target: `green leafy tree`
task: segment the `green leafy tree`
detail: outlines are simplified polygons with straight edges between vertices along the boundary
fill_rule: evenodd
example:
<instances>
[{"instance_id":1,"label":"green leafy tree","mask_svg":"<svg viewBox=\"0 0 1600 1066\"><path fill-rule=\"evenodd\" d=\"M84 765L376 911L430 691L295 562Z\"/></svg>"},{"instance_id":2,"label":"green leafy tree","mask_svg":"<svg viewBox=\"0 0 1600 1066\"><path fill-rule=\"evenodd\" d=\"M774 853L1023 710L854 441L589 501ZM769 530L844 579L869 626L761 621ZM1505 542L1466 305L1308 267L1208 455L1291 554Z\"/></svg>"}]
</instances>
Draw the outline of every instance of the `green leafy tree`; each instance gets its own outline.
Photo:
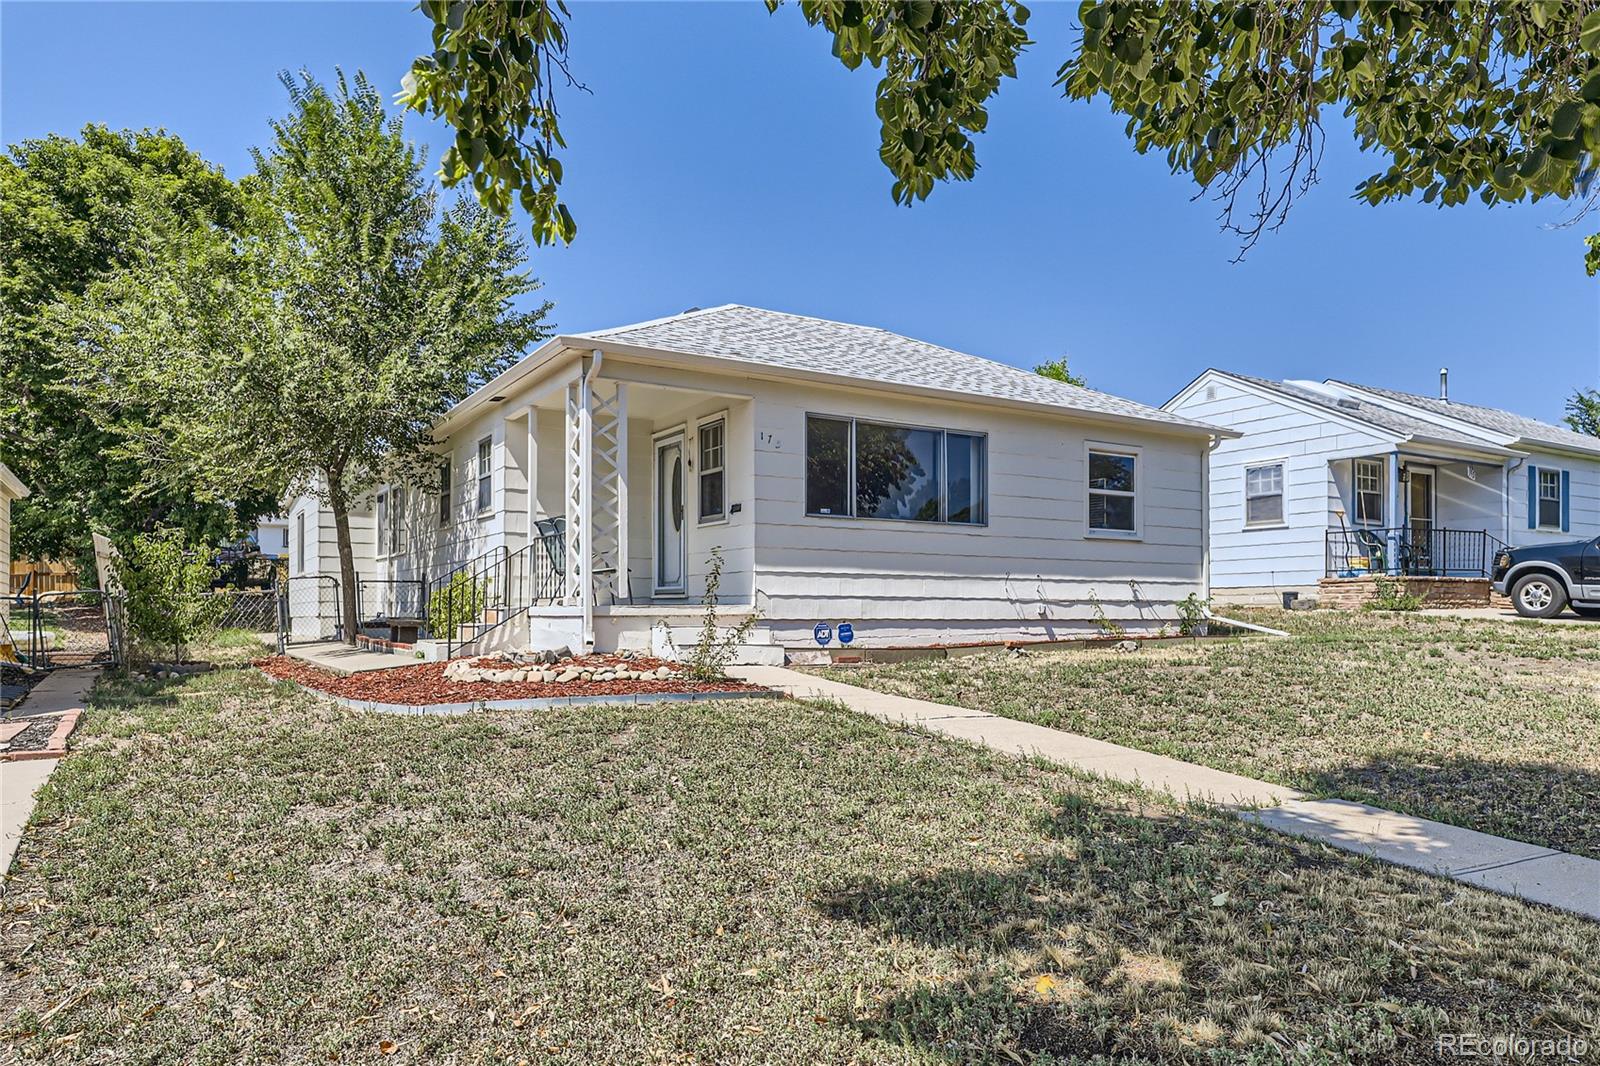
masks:
<instances>
[{"instance_id":1,"label":"green leafy tree","mask_svg":"<svg viewBox=\"0 0 1600 1066\"><path fill-rule=\"evenodd\" d=\"M139 272L95 292L72 324L76 386L107 412L156 394L173 398L157 434L138 443L151 465L176 480L199 482L224 497L261 470L293 491L312 491L328 504L336 529L345 633L353 640L357 619L350 514L380 482L429 485L438 472L432 426L451 406L507 367L546 332L541 324L549 304L519 311L512 301L539 288L524 270L524 245L496 218L467 198L439 214L435 193L422 178L423 161L366 78L341 76L332 91L311 79L284 77L294 109L272 125L273 139L255 155L256 173L241 183L249 202L250 230L244 241L220 231L164 227L158 242L168 249L154 261L181 263L181 269Z\"/></svg>"},{"instance_id":2,"label":"green leafy tree","mask_svg":"<svg viewBox=\"0 0 1600 1066\"><path fill-rule=\"evenodd\" d=\"M1593 436L1600 437L1600 392L1592 389L1579 389L1567 400L1565 420L1573 431Z\"/></svg>"},{"instance_id":3,"label":"green leafy tree","mask_svg":"<svg viewBox=\"0 0 1600 1066\"><path fill-rule=\"evenodd\" d=\"M274 506L270 496L247 484L230 500L216 500L183 484L152 482L144 465L122 446L151 432L164 402L156 396L149 406L123 404L114 419L100 418L64 387L55 326L62 311L73 306L92 285L116 277L152 249L150 231L165 219L179 226L236 231L245 217L239 188L175 137L160 131L116 132L91 124L75 139L55 135L14 145L0 160L0 367L0 458L30 486L33 494L13 507L12 551L17 556L76 558L82 575L93 575L91 533L98 529L124 545L132 533L175 525L197 542L210 543L240 534L243 526Z\"/></svg>"},{"instance_id":4,"label":"green leafy tree","mask_svg":"<svg viewBox=\"0 0 1600 1066\"><path fill-rule=\"evenodd\" d=\"M1315 182L1323 141L1322 115L1331 109L1353 119L1356 141L1387 164L1357 187L1355 196L1373 204L1419 195L1424 202L1451 207L1475 197L1488 204L1555 198L1574 202L1576 216L1594 204L1596 147L1600 145L1600 8L1591 0L1498 4L1379 0L1262 3L1257 0L1087 0L1079 6L1080 42L1058 67L1057 84L1069 99L1103 99L1120 115L1137 152L1161 151L1174 172L1186 173L1221 201L1224 227L1241 237L1241 254L1284 221L1294 200ZM893 176L892 197L902 204L927 197L939 181L972 179L978 167L973 137L987 128L987 105L1027 44L1028 9L1014 0L800 0L801 16L833 37L833 54L851 70L865 62L882 72L877 87L881 158ZM411 107L444 116L458 129L457 149L444 160L446 181L471 180L493 210L509 210L513 191L533 217L535 237L571 239L573 227L557 196L562 171L552 152L562 146L551 74L567 72L567 9L528 0L490 4L424 0L419 6L434 24L434 51L415 62L402 94ZM1600 269L1599 233L1588 239L1588 272Z\"/></svg>"},{"instance_id":5,"label":"green leafy tree","mask_svg":"<svg viewBox=\"0 0 1600 1066\"><path fill-rule=\"evenodd\" d=\"M1086 387L1086 382L1084 378L1074 373L1068 368L1068 359L1064 356L1057 359L1037 365L1033 369L1034 373L1047 378L1080 387Z\"/></svg>"},{"instance_id":6,"label":"green leafy tree","mask_svg":"<svg viewBox=\"0 0 1600 1066\"><path fill-rule=\"evenodd\" d=\"M216 626L228 603L223 597L211 594L218 571L208 562L206 548L190 546L181 530L164 529L135 535L117 565L117 577L124 589L128 623L135 637L146 644L172 648L174 661L182 661L184 647Z\"/></svg>"}]
</instances>

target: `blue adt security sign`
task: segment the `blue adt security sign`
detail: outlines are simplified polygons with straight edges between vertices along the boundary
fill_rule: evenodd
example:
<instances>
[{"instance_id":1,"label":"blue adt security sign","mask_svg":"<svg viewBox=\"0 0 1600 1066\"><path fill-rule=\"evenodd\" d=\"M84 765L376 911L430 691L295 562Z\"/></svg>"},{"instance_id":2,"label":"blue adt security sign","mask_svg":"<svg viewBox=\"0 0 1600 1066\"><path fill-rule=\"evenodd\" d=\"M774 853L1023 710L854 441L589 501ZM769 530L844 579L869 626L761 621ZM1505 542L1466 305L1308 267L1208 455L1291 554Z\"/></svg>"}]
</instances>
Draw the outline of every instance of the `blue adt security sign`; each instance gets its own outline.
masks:
<instances>
[{"instance_id":1,"label":"blue adt security sign","mask_svg":"<svg viewBox=\"0 0 1600 1066\"><path fill-rule=\"evenodd\" d=\"M840 643L848 645L852 642L854 637L853 626L849 623L840 623L837 628L837 633Z\"/></svg>"},{"instance_id":2,"label":"blue adt security sign","mask_svg":"<svg viewBox=\"0 0 1600 1066\"><path fill-rule=\"evenodd\" d=\"M833 632L831 627L826 623L817 623L814 628L814 637L817 643L821 646L825 646L829 644L833 637Z\"/></svg>"}]
</instances>

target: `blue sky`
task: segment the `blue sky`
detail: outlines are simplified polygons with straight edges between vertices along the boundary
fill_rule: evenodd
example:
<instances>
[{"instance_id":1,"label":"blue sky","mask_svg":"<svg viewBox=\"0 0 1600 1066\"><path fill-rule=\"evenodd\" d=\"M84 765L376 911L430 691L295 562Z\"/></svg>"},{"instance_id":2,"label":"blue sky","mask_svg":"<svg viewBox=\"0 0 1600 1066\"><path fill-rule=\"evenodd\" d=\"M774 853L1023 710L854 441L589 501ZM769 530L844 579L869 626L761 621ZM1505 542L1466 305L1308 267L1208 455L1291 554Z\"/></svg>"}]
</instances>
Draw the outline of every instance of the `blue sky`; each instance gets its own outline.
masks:
<instances>
[{"instance_id":1,"label":"blue sky","mask_svg":"<svg viewBox=\"0 0 1600 1066\"><path fill-rule=\"evenodd\" d=\"M1072 4L1037 4L1030 31L1037 42L993 105L975 182L945 186L914 208L895 207L877 152L872 71L847 72L829 55L826 35L805 26L793 3L768 16L762 3L577 3L572 26L574 70L593 92L564 95L566 194L581 227L573 247L532 251L562 329L598 328L732 301L875 325L1026 367L1064 353L1094 387L1159 404L1208 365L1276 378L1330 376L1429 393L1448 364L1454 397L1556 420L1572 387L1600 385L1600 288L1582 274L1582 237L1600 222L1558 231L1560 204L1440 210L1414 203L1368 208L1348 198L1357 181L1381 167L1358 153L1335 118L1320 183L1241 265L1229 263L1236 245L1216 228L1215 209L1154 156L1138 157L1105 106L1064 101L1050 84L1074 37ZM287 110L279 69L364 70L383 88L397 87L413 55L428 46L428 22L406 3L42 4L0 3L0 133L8 143L97 121L115 127L164 126L235 177L250 170L249 147L265 141L267 119ZM442 125L413 116L407 128L436 158L449 135Z\"/></svg>"}]
</instances>

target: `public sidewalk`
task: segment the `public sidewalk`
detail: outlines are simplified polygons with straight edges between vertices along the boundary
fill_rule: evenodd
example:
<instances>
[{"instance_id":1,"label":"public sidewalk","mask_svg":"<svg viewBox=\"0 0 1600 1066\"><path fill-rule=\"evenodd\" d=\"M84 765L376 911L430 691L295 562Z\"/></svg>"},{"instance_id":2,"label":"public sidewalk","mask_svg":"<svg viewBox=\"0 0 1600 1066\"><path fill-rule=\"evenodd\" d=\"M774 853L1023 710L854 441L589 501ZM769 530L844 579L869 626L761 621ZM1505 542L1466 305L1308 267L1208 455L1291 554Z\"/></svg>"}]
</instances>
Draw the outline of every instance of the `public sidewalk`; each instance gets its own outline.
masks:
<instances>
[{"instance_id":1,"label":"public sidewalk","mask_svg":"<svg viewBox=\"0 0 1600 1066\"><path fill-rule=\"evenodd\" d=\"M978 711L877 692L779 667L748 666L729 669L734 676L805 699L834 699L849 708L890 723L912 725L1011 754L1040 757L1109 778L1221 806L1256 824L1480 887L1600 919L1600 861L1343 800L1313 799L1293 789L1066 732Z\"/></svg>"},{"instance_id":2,"label":"public sidewalk","mask_svg":"<svg viewBox=\"0 0 1600 1066\"><path fill-rule=\"evenodd\" d=\"M58 761L57 757L23 761L0 761L0 876L8 870L34 806L35 794L48 778ZM86 695L101 672L98 667L58 669L37 684L23 701L7 715L7 720L26 719L64 715L73 710L81 712Z\"/></svg>"}]
</instances>

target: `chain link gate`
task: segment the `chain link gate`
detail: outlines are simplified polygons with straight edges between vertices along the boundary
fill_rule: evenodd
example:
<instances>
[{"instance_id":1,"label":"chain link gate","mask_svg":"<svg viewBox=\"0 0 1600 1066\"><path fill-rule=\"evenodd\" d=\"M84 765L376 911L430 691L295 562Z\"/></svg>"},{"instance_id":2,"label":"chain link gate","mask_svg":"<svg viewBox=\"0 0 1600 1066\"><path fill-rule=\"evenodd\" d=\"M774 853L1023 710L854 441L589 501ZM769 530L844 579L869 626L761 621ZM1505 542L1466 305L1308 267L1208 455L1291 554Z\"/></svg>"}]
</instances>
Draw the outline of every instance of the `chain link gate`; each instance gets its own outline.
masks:
<instances>
[{"instance_id":1,"label":"chain link gate","mask_svg":"<svg viewBox=\"0 0 1600 1066\"><path fill-rule=\"evenodd\" d=\"M9 625L19 660L30 668L38 670L116 663L120 660L111 638L110 616L114 613L120 625L120 604L94 588L43 592L11 597Z\"/></svg>"},{"instance_id":2,"label":"chain link gate","mask_svg":"<svg viewBox=\"0 0 1600 1066\"><path fill-rule=\"evenodd\" d=\"M277 599L277 630L279 653L283 652L289 645L340 640L344 639L344 631L339 580L331 575L288 576L280 587Z\"/></svg>"}]
</instances>

